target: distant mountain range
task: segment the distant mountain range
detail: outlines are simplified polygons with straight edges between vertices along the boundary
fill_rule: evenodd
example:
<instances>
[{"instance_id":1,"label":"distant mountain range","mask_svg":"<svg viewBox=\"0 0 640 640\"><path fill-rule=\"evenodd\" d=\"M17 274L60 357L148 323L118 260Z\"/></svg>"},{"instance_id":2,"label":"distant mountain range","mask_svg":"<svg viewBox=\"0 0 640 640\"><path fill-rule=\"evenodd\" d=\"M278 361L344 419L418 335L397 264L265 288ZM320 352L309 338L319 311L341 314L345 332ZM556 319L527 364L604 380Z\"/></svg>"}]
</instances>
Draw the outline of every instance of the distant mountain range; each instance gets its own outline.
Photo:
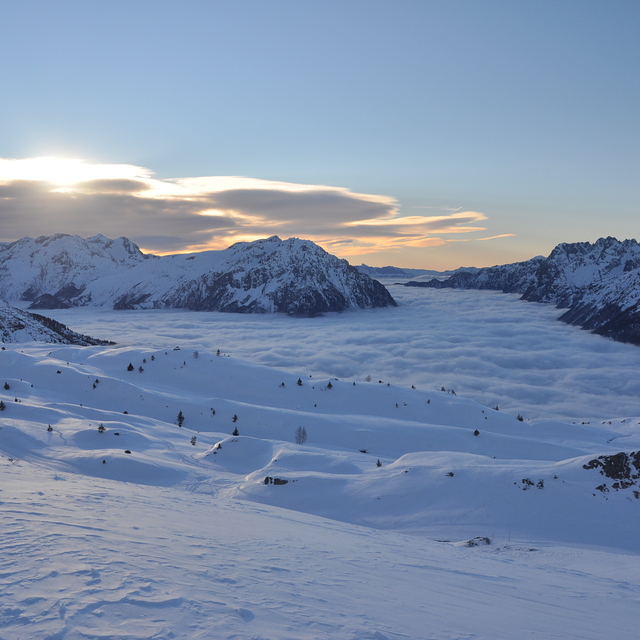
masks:
<instances>
[{"instance_id":1,"label":"distant mountain range","mask_svg":"<svg viewBox=\"0 0 640 640\"><path fill-rule=\"evenodd\" d=\"M595 242L565 243L557 245L548 257L539 256L527 261L479 269L475 272L461 271L444 280L433 279L427 282L407 282L404 286L468 289L488 289L521 294L523 300L555 304L559 308L569 309L559 319L619 341L640 345L640 245L633 239L621 241L608 236Z\"/></svg>"},{"instance_id":2,"label":"distant mountain range","mask_svg":"<svg viewBox=\"0 0 640 640\"><path fill-rule=\"evenodd\" d=\"M109 345L114 343L107 341L95 339L72 331L65 325L49 318L36 314L23 311L13 307L4 301L0 300L0 342L7 343L34 341L51 343L83 346L98 345Z\"/></svg>"},{"instance_id":3,"label":"distant mountain range","mask_svg":"<svg viewBox=\"0 0 640 640\"><path fill-rule=\"evenodd\" d=\"M474 273L480 270L475 267L464 267L454 270L440 271L424 269L407 268L403 268L392 266L378 267L374 267L363 264L356 267L361 273L364 273L374 278L378 278L389 277L393 278L408 277L412 278L428 276L439 277L443 277L450 276L460 271L465 271Z\"/></svg>"},{"instance_id":4,"label":"distant mountain range","mask_svg":"<svg viewBox=\"0 0 640 640\"><path fill-rule=\"evenodd\" d=\"M31 309L67 308L77 306L96 306L120 309L183 308L198 310L250 313L280 312L298 316L314 316L326 312L397 305L383 285L309 241L293 238L283 241L276 236L249 243L237 243L225 250L157 257L143 254L135 244L126 238L111 240L101 235L85 239L63 233L47 237L25 238L12 243L0 243L0 298L32 301Z\"/></svg>"}]
</instances>

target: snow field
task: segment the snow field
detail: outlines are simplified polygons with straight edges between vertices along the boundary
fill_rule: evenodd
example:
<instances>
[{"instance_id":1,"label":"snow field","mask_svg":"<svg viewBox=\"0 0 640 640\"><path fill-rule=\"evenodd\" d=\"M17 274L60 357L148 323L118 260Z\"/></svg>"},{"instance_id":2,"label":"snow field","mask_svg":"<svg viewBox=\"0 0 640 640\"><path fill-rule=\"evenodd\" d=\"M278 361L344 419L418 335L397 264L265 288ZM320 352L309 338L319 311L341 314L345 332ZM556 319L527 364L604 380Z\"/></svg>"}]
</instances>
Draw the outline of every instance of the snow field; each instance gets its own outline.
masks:
<instances>
[{"instance_id":1,"label":"snow field","mask_svg":"<svg viewBox=\"0 0 640 640\"><path fill-rule=\"evenodd\" d=\"M593 456L640 449L639 419L621 418L597 425L526 421L450 393L319 377L275 370L205 351L122 347L59 347L24 343L0 351L0 397L7 407L0 414L0 638L78 639L83 638L342 638L350 640L416 638L635 638L637 624L640 505L631 488L604 493L594 488L609 479L583 467ZM304 425L310 437L304 446L293 443L296 427ZM469 548L464 540L488 537L491 544ZM180 410L185 418L182 428L175 423Z\"/></svg>"}]
</instances>

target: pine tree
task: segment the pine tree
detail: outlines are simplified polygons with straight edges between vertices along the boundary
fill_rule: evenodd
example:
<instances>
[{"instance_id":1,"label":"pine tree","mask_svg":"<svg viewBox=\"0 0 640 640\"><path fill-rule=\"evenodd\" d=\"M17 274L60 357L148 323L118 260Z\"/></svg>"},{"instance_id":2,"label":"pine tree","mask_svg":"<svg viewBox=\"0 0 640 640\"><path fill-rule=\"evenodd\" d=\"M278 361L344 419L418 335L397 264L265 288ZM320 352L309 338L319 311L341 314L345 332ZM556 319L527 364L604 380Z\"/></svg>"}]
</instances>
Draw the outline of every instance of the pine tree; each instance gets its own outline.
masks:
<instances>
[{"instance_id":1,"label":"pine tree","mask_svg":"<svg viewBox=\"0 0 640 640\"><path fill-rule=\"evenodd\" d=\"M4 384L4 388L5 390L9 390L10 388L10 386L8 382L5 382Z\"/></svg>"},{"instance_id":2,"label":"pine tree","mask_svg":"<svg viewBox=\"0 0 640 640\"><path fill-rule=\"evenodd\" d=\"M295 440L296 444L302 445L303 444L307 441L307 432L305 427L303 426L299 426L296 431L295 434Z\"/></svg>"},{"instance_id":3,"label":"pine tree","mask_svg":"<svg viewBox=\"0 0 640 640\"><path fill-rule=\"evenodd\" d=\"M5 403L2 401L0 401L0 411L4 411L6 407Z\"/></svg>"},{"instance_id":4,"label":"pine tree","mask_svg":"<svg viewBox=\"0 0 640 640\"><path fill-rule=\"evenodd\" d=\"M298 378L297 382L297 386L302 386L303 383L302 382L301 378Z\"/></svg>"},{"instance_id":5,"label":"pine tree","mask_svg":"<svg viewBox=\"0 0 640 640\"><path fill-rule=\"evenodd\" d=\"M184 422L185 418L181 410L180 410L178 415L177 418L177 423L179 427L183 427L182 426Z\"/></svg>"},{"instance_id":6,"label":"pine tree","mask_svg":"<svg viewBox=\"0 0 640 640\"><path fill-rule=\"evenodd\" d=\"M239 431L237 427L236 427L233 432L232 435L235 436L239 436Z\"/></svg>"},{"instance_id":7,"label":"pine tree","mask_svg":"<svg viewBox=\"0 0 640 640\"><path fill-rule=\"evenodd\" d=\"M127 366L127 371L133 371L134 369L134 367L132 363L129 363L128 368Z\"/></svg>"},{"instance_id":8,"label":"pine tree","mask_svg":"<svg viewBox=\"0 0 640 640\"><path fill-rule=\"evenodd\" d=\"M232 422L237 422L238 418L237 414L234 414L232 418Z\"/></svg>"}]
</instances>

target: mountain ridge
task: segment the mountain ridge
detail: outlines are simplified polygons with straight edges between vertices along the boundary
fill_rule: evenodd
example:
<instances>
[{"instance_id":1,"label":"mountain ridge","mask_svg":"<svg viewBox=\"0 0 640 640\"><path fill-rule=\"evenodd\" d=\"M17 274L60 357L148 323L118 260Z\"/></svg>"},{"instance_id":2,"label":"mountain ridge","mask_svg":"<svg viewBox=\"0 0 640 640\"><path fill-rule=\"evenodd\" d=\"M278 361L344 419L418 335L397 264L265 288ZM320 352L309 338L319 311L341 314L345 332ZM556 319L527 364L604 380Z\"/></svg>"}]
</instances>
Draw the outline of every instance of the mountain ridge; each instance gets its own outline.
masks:
<instances>
[{"instance_id":1,"label":"mountain ridge","mask_svg":"<svg viewBox=\"0 0 640 640\"><path fill-rule=\"evenodd\" d=\"M84 346L111 345L116 343L97 339L73 331L63 324L50 318L37 314L24 311L9 305L6 301L0 300L0 343L13 343L31 341Z\"/></svg>"},{"instance_id":2,"label":"mountain ridge","mask_svg":"<svg viewBox=\"0 0 640 640\"><path fill-rule=\"evenodd\" d=\"M310 241L293 238L282 240L277 236L250 242L237 243L224 250L159 257L142 253L136 244L125 238L111 240L101 235L86 239L62 234L46 237L28 238L0 245L0 297L32 301L31 309L67 308L77 306L98 306L119 309L187 308L193 310L244 313L284 313L294 316L312 317L327 312L391 306L398 306L383 285Z\"/></svg>"},{"instance_id":3,"label":"mountain ridge","mask_svg":"<svg viewBox=\"0 0 640 640\"><path fill-rule=\"evenodd\" d=\"M408 282L405 286L440 288L498 290L507 293L519 293L523 300L553 304L558 308L569 310L558 319L615 340L640 345L640 245L634 238L620 241L610 236L594 242L559 243L547 257L538 256L526 261L483 268L475 273L461 271L444 280L433 280L426 282Z\"/></svg>"}]
</instances>

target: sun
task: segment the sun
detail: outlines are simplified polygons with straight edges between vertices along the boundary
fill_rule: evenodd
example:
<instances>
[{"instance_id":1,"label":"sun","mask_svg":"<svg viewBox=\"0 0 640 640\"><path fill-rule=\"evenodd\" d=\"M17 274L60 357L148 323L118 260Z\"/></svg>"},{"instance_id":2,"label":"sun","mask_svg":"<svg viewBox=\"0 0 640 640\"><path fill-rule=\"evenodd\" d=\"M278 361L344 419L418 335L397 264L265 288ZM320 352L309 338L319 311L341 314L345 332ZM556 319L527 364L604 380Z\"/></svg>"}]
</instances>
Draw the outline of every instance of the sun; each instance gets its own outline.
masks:
<instances>
[{"instance_id":1,"label":"sun","mask_svg":"<svg viewBox=\"0 0 640 640\"><path fill-rule=\"evenodd\" d=\"M94 180L107 179L137 179L150 177L150 172L143 168L132 165L118 164L92 164L80 159L53 157L46 157L19 159L0 159L0 181L7 182L19 180L44 181L57 186L63 187Z\"/></svg>"}]
</instances>

